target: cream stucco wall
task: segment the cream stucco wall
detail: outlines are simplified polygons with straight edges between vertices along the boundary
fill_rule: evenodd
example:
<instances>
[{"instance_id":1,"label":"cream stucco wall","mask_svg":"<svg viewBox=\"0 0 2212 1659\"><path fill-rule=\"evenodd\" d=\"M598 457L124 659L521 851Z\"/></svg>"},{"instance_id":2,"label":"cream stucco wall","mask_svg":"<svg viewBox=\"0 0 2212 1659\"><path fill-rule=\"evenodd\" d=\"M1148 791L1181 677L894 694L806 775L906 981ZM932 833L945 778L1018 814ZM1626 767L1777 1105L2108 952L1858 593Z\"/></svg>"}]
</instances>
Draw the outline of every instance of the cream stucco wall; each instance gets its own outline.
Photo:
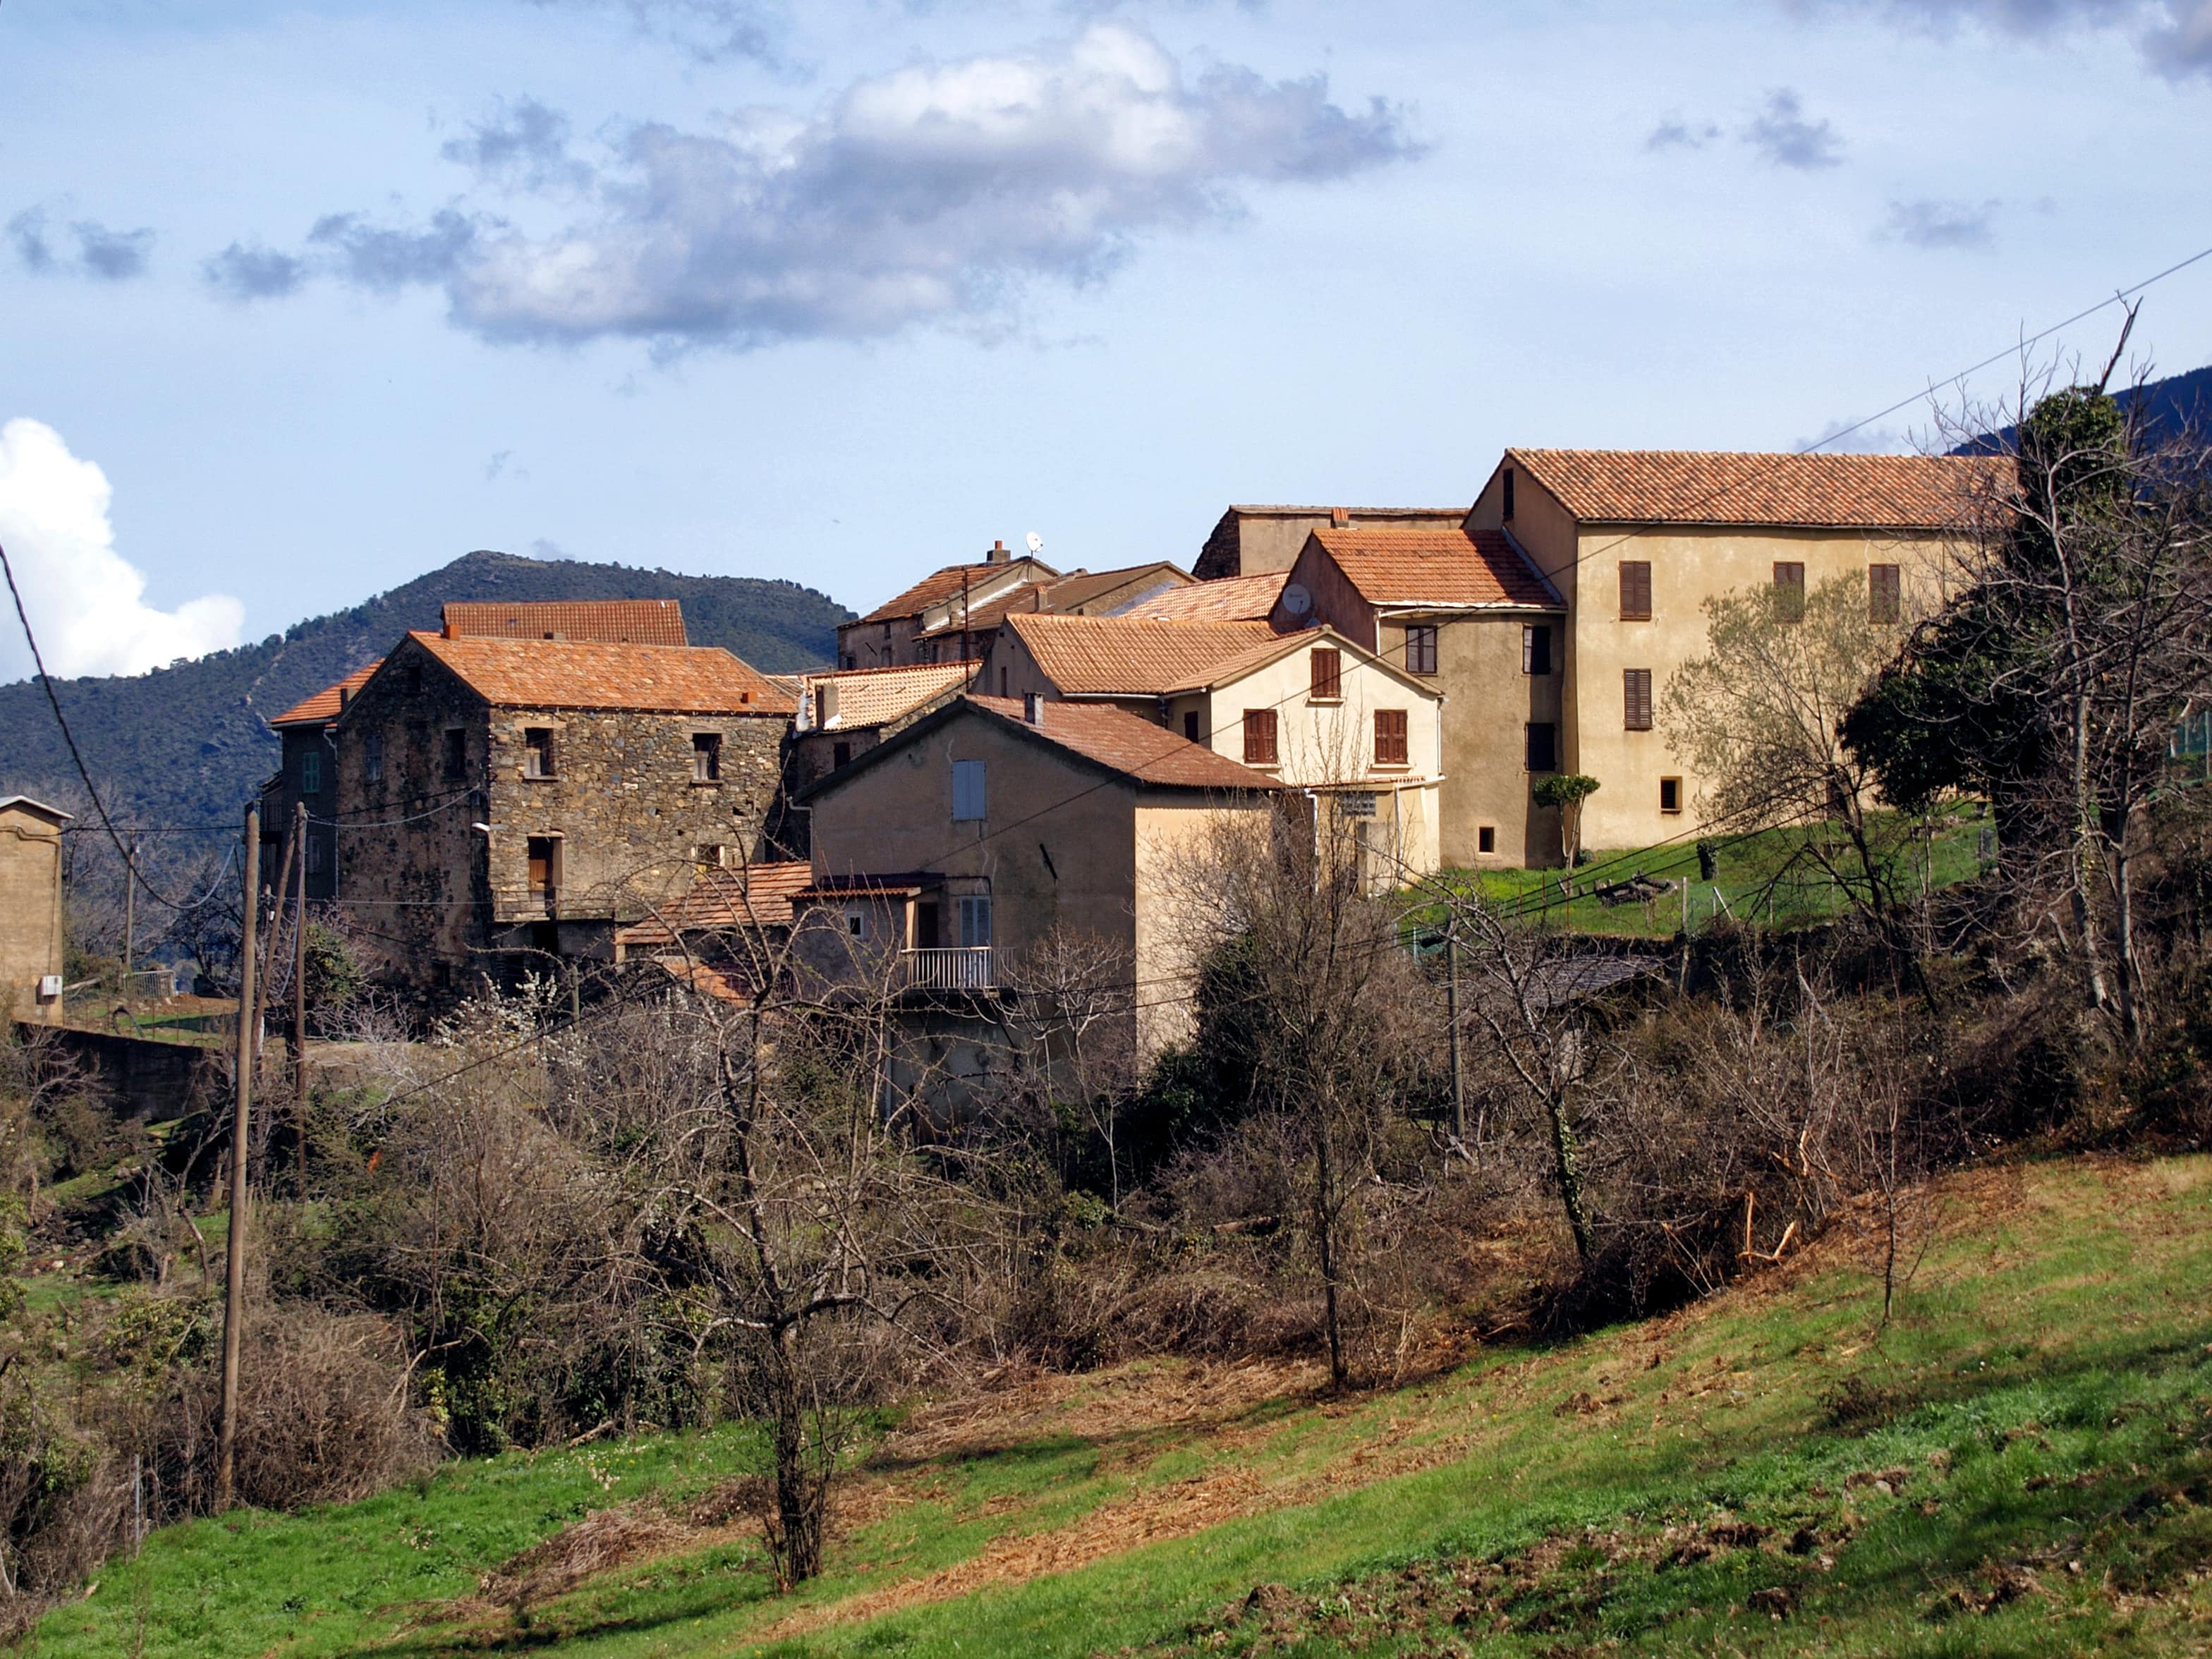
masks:
<instances>
[{"instance_id":1,"label":"cream stucco wall","mask_svg":"<svg viewBox=\"0 0 2212 1659\"><path fill-rule=\"evenodd\" d=\"M64 970L60 817L17 803L0 810L0 1000L16 1019L58 1023L61 1017L60 999L41 1000L38 994L40 980Z\"/></svg>"}]
</instances>

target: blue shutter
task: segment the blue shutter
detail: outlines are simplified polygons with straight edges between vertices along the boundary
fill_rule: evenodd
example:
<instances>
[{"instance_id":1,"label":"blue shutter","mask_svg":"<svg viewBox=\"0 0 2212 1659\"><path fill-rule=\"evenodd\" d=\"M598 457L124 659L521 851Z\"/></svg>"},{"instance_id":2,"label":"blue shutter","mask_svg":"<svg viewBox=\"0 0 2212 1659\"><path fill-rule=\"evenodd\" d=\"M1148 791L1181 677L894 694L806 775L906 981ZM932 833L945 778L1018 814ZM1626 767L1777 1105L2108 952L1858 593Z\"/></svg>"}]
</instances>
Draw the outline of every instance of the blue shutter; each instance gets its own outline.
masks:
<instances>
[{"instance_id":1,"label":"blue shutter","mask_svg":"<svg viewBox=\"0 0 2212 1659\"><path fill-rule=\"evenodd\" d=\"M981 821L986 817L985 763L979 761L957 761L952 762L952 817L955 821Z\"/></svg>"}]
</instances>

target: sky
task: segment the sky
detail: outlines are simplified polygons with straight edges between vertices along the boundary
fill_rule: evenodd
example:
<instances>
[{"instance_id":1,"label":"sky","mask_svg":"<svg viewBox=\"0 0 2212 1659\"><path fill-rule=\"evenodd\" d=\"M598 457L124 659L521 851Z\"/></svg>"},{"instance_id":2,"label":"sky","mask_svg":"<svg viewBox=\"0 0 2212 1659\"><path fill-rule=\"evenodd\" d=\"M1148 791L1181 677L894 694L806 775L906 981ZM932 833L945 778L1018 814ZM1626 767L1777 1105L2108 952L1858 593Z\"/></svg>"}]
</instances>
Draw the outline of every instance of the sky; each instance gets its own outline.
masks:
<instances>
[{"instance_id":1,"label":"sky","mask_svg":"<svg viewBox=\"0 0 2212 1659\"><path fill-rule=\"evenodd\" d=\"M59 6L0 6L0 532L53 672L129 672L269 635L481 549L799 581L864 611L927 569L1036 532L1060 568L1191 559L1228 502L1464 505L1506 446L1798 448L1920 393L1954 410L2017 391L2018 354L1961 385L1957 372L2212 245L2212 0L1742 0L1742 3L1297 3L1293 0L82 0ZM2212 258L2152 286L2130 346L2134 368L2172 374L2212 362ZM2033 349L2033 368L2102 367L2118 320L2109 308ZM1936 430L1926 400L1838 439L1843 447L1911 447ZM29 672L13 633L0 635L0 678Z\"/></svg>"}]
</instances>

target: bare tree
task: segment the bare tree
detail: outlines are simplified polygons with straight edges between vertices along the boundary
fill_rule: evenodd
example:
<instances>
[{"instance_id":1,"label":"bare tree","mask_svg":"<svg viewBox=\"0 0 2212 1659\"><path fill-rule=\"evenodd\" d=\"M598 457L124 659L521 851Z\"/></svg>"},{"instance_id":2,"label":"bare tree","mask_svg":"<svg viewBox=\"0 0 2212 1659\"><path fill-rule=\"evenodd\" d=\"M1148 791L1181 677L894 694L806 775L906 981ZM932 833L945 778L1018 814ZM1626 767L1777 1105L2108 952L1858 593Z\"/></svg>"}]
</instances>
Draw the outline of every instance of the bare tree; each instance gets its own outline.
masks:
<instances>
[{"instance_id":1,"label":"bare tree","mask_svg":"<svg viewBox=\"0 0 2212 1659\"><path fill-rule=\"evenodd\" d=\"M1122 1204L1122 1164L1119 1131L1136 1079L1134 961L1127 948L1095 934L1055 927L1024 953L1009 953L1000 977L1024 1089L1049 1123L1068 1115L1099 1139L1107 1152L1109 1200L1117 1212Z\"/></svg>"}]
</instances>

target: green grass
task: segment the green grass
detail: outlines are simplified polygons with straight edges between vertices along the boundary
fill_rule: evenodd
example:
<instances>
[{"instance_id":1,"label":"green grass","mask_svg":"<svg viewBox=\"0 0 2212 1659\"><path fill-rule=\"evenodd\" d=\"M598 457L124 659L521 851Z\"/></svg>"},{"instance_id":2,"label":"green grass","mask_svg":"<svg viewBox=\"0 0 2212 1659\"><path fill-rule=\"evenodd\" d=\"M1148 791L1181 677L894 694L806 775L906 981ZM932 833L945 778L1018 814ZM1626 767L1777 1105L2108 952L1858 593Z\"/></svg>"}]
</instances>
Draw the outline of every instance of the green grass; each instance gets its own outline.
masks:
<instances>
[{"instance_id":1,"label":"green grass","mask_svg":"<svg viewBox=\"0 0 2212 1659\"><path fill-rule=\"evenodd\" d=\"M1583 890L1594 883L1620 882L1640 872L1659 880L1690 879L1692 931L1705 927L1717 912L1713 894L1716 886L1730 915L1784 927L1805 927L1831 921L1849 908L1849 901L1823 874L1806 849L1828 832L1816 827L1769 830L1741 836L1716 836L1717 880L1700 879L1694 839L1644 848L1593 850L1571 878L1578 890L1571 904L1559 899L1559 882L1569 874L1564 870L1493 870L1454 872L1446 878L1471 885L1492 906L1510 907L1535 921L1578 932L1639 938L1673 938L1681 931L1681 897L1671 892L1652 902L1606 905ZM1984 872L1979 838L1990 822L1978 804L1961 801L1934 815L1935 833L1924 855L1917 844L1893 865L1893 879L1907 893L1920 886L1924 861L1931 886L1940 888L1973 878ZM1835 857L1848 868L1851 855L1845 847Z\"/></svg>"},{"instance_id":2,"label":"green grass","mask_svg":"<svg viewBox=\"0 0 2212 1659\"><path fill-rule=\"evenodd\" d=\"M1486 1350L1455 1370L1405 1388L1347 1398L1247 1389L1170 1421L1165 1407L1219 1373L1158 1363L1081 1380L1050 1408L1006 1407L946 1449L892 1432L861 1478L824 1579L779 1596L743 1534L722 1533L613 1571L532 1609L528 1621L455 1604L483 1571L586 1510L660 1490L694 1491L758 1455L734 1432L450 1467L424 1486L319 1514L202 1522L156 1534L140 1564L113 1563L93 1597L44 1621L38 1651L50 1658L131 1652L143 1574L147 1651L176 1656L556 1651L580 1656L975 1656L1383 1653L2146 1654L2212 1651L2212 1158L2133 1164L2084 1161L1981 1173L1954 1184L1935 1238L1885 1328L1868 1244L1841 1228L1796 1265L1680 1314L1538 1350ZM917 1599L912 1588L945 1569L964 1575Z\"/></svg>"}]
</instances>

